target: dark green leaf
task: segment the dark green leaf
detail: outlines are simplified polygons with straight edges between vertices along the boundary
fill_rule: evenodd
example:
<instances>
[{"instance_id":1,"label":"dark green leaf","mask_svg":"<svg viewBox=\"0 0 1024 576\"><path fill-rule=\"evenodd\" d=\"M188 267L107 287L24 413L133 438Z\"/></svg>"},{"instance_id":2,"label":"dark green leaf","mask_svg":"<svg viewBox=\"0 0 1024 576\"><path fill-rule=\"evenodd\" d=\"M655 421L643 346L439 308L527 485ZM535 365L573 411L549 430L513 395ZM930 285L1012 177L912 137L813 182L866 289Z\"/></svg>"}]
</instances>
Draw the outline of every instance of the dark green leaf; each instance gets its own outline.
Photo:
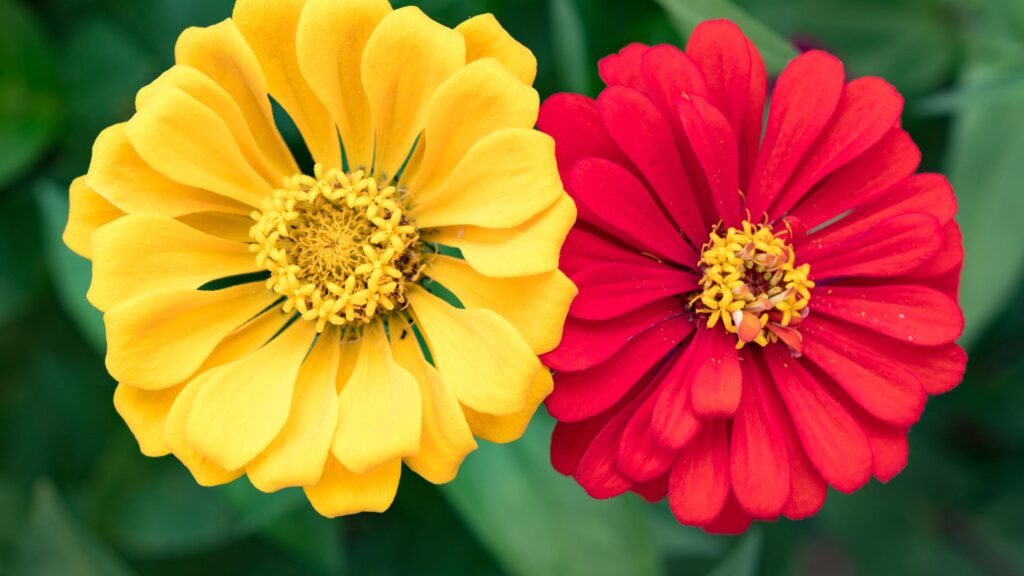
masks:
<instances>
[{"instance_id":1,"label":"dark green leaf","mask_svg":"<svg viewBox=\"0 0 1024 576\"><path fill-rule=\"evenodd\" d=\"M749 11L778 32L808 48L820 48L835 54L843 60L849 76L875 75L885 78L906 95L925 94L951 80L960 50L960 39L956 36L952 18L933 0L861 0L854 2L846 0L743 0Z\"/></svg>"},{"instance_id":2,"label":"dark green leaf","mask_svg":"<svg viewBox=\"0 0 1024 576\"><path fill-rule=\"evenodd\" d=\"M980 86L1002 86L1001 90L984 92L985 98L964 101L955 117L948 171L958 197L960 222L966 256L962 275L961 302L966 317L966 325L963 341L969 346L1013 295L1024 272L1024 246L1016 237L1020 216L1024 211L1024 196L1021 192L1021 184L1024 180L1024 130L1007 128L1024 126L1024 83L1019 82L1024 66L1020 50L1024 47L1024 30L1018 35L1001 36L1000 32L1008 19L995 17L1007 15L998 1L986 6L991 8L983 44L976 46L972 63L963 76L962 91L976 94Z\"/></svg>"},{"instance_id":3,"label":"dark green leaf","mask_svg":"<svg viewBox=\"0 0 1024 576\"><path fill-rule=\"evenodd\" d=\"M41 480L37 484L29 518L19 541L14 560L14 573L23 576L117 576L130 574L128 567L101 541L74 517L61 500L54 486L49 481Z\"/></svg>"},{"instance_id":4,"label":"dark green leaf","mask_svg":"<svg viewBox=\"0 0 1024 576\"><path fill-rule=\"evenodd\" d=\"M0 189L19 177L43 154L54 136L59 125L60 100L57 87L55 60L49 40L33 16L16 0L0 0L0 60L3 64L3 70L0 74Z\"/></svg>"},{"instance_id":5,"label":"dark green leaf","mask_svg":"<svg viewBox=\"0 0 1024 576\"><path fill-rule=\"evenodd\" d=\"M549 464L548 445L552 427L551 419L540 412L534 419L524 437L513 444L499 446L481 442L480 448L468 456L456 480L443 487L443 492L484 544L494 553L506 570L517 576L628 575L638 576L659 574L661 570L647 520L640 502L630 496L604 501L592 500L572 479L561 477Z\"/></svg>"},{"instance_id":6,"label":"dark green leaf","mask_svg":"<svg viewBox=\"0 0 1024 576\"><path fill-rule=\"evenodd\" d=\"M42 251L39 244L39 230L38 219L34 217L36 209L29 190L13 191L0 199L0 224L6 232L4 240L0 244L0 325L5 325L25 314L38 294L43 280L45 271L42 265Z\"/></svg>"},{"instance_id":7,"label":"dark green leaf","mask_svg":"<svg viewBox=\"0 0 1024 576\"><path fill-rule=\"evenodd\" d=\"M93 19L81 23L68 40L62 60L69 92L75 95L69 99L67 112L68 120L63 139L66 154L61 157L56 172L59 177L68 181L84 172L88 165L93 141L100 131L113 124L128 120L133 113L136 92L155 78L159 71L154 58L129 34L127 27L120 28L102 19ZM172 46L166 46L169 53ZM125 3L134 5L143 3Z\"/></svg>"},{"instance_id":8,"label":"dark green leaf","mask_svg":"<svg viewBox=\"0 0 1024 576\"><path fill-rule=\"evenodd\" d=\"M576 0L549 0L553 53L552 55L560 82L559 89L584 94L590 94L590 70L595 67L588 56L585 30Z\"/></svg>"},{"instance_id":9,"label":"dark green leaf","mask_svg":"<svg viewBox=\"0 0 1024 576\"><path fill-rule=\"evenodd\" d=\"M65 191L52 182L42 181L34 188L43 225L43 243L47 260L60 301L84 336L100 351L105 350L105 333L101 313L89 304L85 297L91 280L91 263L72 252L63 243L62 236L68 215L68 199Z\"/></svg>"},{"instance_id":10,"label":"dark green leaf","mask_svg":"<svg viewBox=\"0 0 1024 576\"><path fill-rule=\"evenodd\" d=\"M787 62L798 54L793 45L770 28L727 0L656 0L667 12L677 31L683 38L688 38L692 31L697 25L706 20L724 18L735 22L754 43L760 51L770 74L778 74Z\"/></svg>"},{"instance_id":11,"label":"dark green leaf","mask_svg":"<svg viewBox=\"0 0 1024 576\"><path fill-rule=\"evenodd\" d=\"M742 541L738 543L722 561L707 576L755 576L758 571L758 565L761 552L761 545L762 537L760 532L755 530L744 536Z\"/></svg>"}]
</instances>

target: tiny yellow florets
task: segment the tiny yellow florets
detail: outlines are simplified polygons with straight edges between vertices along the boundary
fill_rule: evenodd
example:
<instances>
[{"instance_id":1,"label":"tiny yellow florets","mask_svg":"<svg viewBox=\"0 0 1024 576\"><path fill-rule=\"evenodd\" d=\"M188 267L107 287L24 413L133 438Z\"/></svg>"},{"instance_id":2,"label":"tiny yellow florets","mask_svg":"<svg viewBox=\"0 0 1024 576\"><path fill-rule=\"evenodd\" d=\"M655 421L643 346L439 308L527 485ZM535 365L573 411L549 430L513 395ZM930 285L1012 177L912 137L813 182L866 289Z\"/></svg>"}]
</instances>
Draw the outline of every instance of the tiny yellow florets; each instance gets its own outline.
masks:
<instances>
[{"instance_id":1,"label":"tiny yellow florets","mask_svg":"<svg viewBox=\"0 0 1024 576\"><path fill-rule=\"evenodd\" d=\"M704 274L700 283L701 291L689 303L697 312L708 316L707 327L712 328L720 321L728 332L738 335L737 349L749 342L755 342L763 346L782 337L792 348L795 343L786 338L791 332L788 327L797 325L807 315L811 289L815 285L808 277L810 270L809 264L795 265L795 252L782 235L776 237L770 225L743 221L741 229L729 227L721 237L717 230L711 232L709 241L703 248L699 265Z\"/></svg>"},{"instance_id":2,"label":"tiny yellow florets","mask_svg":"<svg viewBox=\"0 0 1024 576\"><path fill-rule=\"evenodd\" d=\"M422 266L418 231L406 220L399 191L393 186L380 187L376 179L359 171L349 174L337 169L326 170L317 165L314 177L299 174L287 179L283 188L275 191L252 216L256 223L250 228L251 250L256 253L256 262L271 273L266 286L285 297L284 312L297 311L303 319L315 321L321 332L327 324L342 325L368 322L381 310L390 311L405 304L405 282L419 280Z\"/></svg>"}]
</instances>

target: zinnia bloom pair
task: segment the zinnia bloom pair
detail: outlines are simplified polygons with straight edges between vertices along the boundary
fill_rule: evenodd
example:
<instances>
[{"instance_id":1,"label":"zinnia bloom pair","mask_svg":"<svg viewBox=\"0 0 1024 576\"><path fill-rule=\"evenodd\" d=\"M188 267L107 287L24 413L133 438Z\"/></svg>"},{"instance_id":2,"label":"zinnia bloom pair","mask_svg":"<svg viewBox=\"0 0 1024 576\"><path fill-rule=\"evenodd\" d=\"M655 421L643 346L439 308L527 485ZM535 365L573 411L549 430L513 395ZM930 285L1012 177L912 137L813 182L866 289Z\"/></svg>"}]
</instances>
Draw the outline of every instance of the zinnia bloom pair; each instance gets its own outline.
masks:
<instances>
[{"instance_id":1,"label":"zinnia bloom pair","mask_svg":"<svg viewBox=\"0 0 1024 576\"><path fill-rule=\"evenodd\" d=\"M903 102L887 83L869 78L846 83L838 60L817 51L800 56L779 78L762 143L761 128L767 81L758 53L737 27L722 21L697 28L687 49L633 45L599 65L608 87L598 100L556 94L539 109L533 56L487 15L448 29L411 7L393 11L385 0L239 0L230 21L181 34L175 66L138 94L136 115L100 134L88 173L74 182L65 242L94 263L89 300L106 314L108 371L119 381L114 403L148 456L175 454L202 485L224 484L244 474L262 491L301 485L315 508L327 516L386 509L394 498L402 463L431 482L450 481L477 438L504 443L520 437L541 401L559 421L552 444L552 463L600 499L632 490L654 501L666 495L679 520L715 531L741 531L752 518L804 517L819 509L827 485L851 492L873 476L886 481L906 462L906 429L919 418L926 396L957 385L966 357L953 342L963 326L956 300L961 253L952 191L939 175L915 175L919 153L898 123ZM302 170L277 132L269 96L293 119L317 165Z\"/></svg>"}]
</instances>

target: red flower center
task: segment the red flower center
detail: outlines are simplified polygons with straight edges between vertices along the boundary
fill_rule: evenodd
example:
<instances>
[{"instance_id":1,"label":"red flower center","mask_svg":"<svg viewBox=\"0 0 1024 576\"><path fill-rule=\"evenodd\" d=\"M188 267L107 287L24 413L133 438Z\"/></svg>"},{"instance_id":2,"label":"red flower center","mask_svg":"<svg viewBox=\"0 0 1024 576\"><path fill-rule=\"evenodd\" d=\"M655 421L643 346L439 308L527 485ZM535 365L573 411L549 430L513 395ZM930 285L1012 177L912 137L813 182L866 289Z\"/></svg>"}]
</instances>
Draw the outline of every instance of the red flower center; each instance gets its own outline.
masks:
<instances>
[{"instance_id":1,"label":"red flower center","mask_svg":"<svg viewBox=\"0 0 1024 576\"><path fill-rule=\"evenodd\" d=\"M698 265L703 274L700 284L701 291L690 300L690 306L699 314L708 316L707 325L710 329L720 322L726 331L737 335L737 349L752 341L763 346L782 340L798 355L801 351L801 334L795 329L809 312L810 290L815 285L808 277L810 269L808 264L797 265L795 252L788 242L789 230L775 234L769 224L754 224L745 220L740 228L729 227L722 235L717 228L710 233L709 241L704 245Z\"/></svg>"}]
</instances>

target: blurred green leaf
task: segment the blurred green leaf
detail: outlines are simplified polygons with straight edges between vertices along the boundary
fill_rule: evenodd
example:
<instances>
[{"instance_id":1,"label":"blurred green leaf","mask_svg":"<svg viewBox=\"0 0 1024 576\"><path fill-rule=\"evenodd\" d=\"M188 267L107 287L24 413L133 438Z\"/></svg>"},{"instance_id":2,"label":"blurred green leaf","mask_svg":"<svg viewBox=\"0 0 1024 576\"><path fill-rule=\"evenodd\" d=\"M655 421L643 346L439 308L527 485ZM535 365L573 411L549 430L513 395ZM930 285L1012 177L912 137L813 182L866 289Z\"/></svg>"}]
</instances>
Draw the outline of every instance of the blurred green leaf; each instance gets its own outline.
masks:
<instances>
[{"instance_id":1,"label":"blurred green leaf","mask_svg":"<svg viewBox=\"0 0 1024 576\"><path fill-rule=\"evenodd\" d=\"M101 130L115 123L128 120L134 111L134 98L137 91L157 76L159 68L154 59L131 35L129 26L119 27L104 19L93 18L78 24L66 44L62 56L62 66L66 75L69 93L74 94L67 104L67 126L62 141L66 154L62 156L55 172L57 177L68 181L84 172L88 165L93 141ZM142 7L150 3L132 3L126 3ZM166 46L169 54L174 46Z\"/></svg>"},{"instance_id":2,"label":"blurred green leaf","mask_svg":"<svg viewBox=\"0 0 1024 576\"><path fill-rule=\"evenodd\" d=\"M769 74L778 74L790 60L797 55L796 49L791 43L745 11L726 0L656 0L667 12L677 31L684 38L688 38L695 27L705 20L726 18L736 23L755 44L760 51Z\"/></svg>"},{"instance_id":3,"label":"blurred green leaf","mask_svg":"<svg viewBox=\"0 0 1024 576\"><path fill-rule=\"evenodd\" d=\"M83 525L75 519L60 498L54 486L48 480L40 480L36 485L34 498L28 520L21 535L14 560L14 573L20 576L117 576L131 574L129 568L103 543Z\"/></svg>"},{"instance_id":4,"label":"blurred green leaf","mask_svg":"<svg viewBox=\"0 0 1024 576\"><path fill-rule=\"evenodd\" d=\"M630 496L603 501L592 500L573 480L562 476L550 467L548 447L553 421L541 412L536 416L522 439L507 445L495 445L482 442L478 450L467 457L456 480L441 488L449 501L510 573L519 576L624 575L639 576L661 574L661 568L642 506Z\"/></svg>"},{"instance_id":5,"label":"blurred green leaf","mask_svg":"<svg viewBox=\"0 0 1024 576\"><path fill-rule=\"evenodd\" d=\"M671 512L666 501L659 504L647 507L649 519L656 542L663 555L670 558L677 557L690 559L695 558L719 558L727 548L725 539L708 534L698 528L681 524Z\"/></svg>"},{"instance_id":6,"label":"blurred green leaf","mask_svg":"<svg viewBox=\"0 0 1024 576\"><path fill-rule=\"evenodd\" d=\"M849 76L875 75L883 77L906 95L924 94L948 82L953 74L961 50L954 19L942 0L789 0L785 3L774 0L742 0L742 4L753 14L781 34L805 48L820 48L833 53L843 60Z\"/></svg>"},{"instance_id":7,"label":"blurred green leaf","mask_svg":"<svg viewBox=\"0 0 1024 576\"><path fill-rule=\"evenodd\" d=\"M17 0L0 0L0 60L3 64L3 71L0 75L0 189L17 178L43 154L55 135L60 119L60 105L57 85L55 60L49 40L36 20Z\"/></svg>"},{"instance_id":8,"label":"blurred green leaf","mask_svg":"<svg viewBox=\"0 0 1024 576\"><path fill-rule=\"evenodd\" d=\"M961 291L961 303L967 320L963 341L968 346L1013 296L1024 272L1024 245L1016 239L1020 216L1024 211L1024 195L1020 192L1024 178L1024 130L1019 129L1024 123L1024 84L1018 81L1024 71L1024 30L1006 26L1013 18L1014 3L996 1L986 5L985 17L980 32L982 40L976 47L971 64L962 76L961 89L966 93L979 93L977 87L1002 86L1001 90L983 92L984 98L963 101L954 119L948 171L958 197L959 209L958 219L963 232L965 255Z\"/></svg>"},{"instance_id":9,"label":"blurred green leaf","mask_svg":"<svg viewBox=\"0 0 1024 576\"><path fill-rule=\"evenodd\" d=\"M590 71L596 65L589 60L585 30L576 0L549 0L552 41L552 56L560 82L558 89L583 94L591 94L590 80L591 76Z\"/></svg>"},{"instance_id":10,"label":"blurred green leaf","mask_svg":"<svg viewBox=\"0 0 1024 576\"><path fill-rule=\"evenodd\" d=\"M40 255L38 222L34 215L35 207L28 190L16 190L0 198L0 223L6 232L4 240L0 244L0 325L4 325L25 314L38 294L45 272L40 263Z\"/></svg>"},{"instance_id":11,"label":"blurred green leaf","mask_svg":"<svg viewBox=\"0 0 1024 576\"><path fill-rule=\"evenodd\" d=\"M757 529L748 533L707 576L756 576L761 550L762 535Z\"/></svg>"},{"instance_id":12,"label":"blurred green leaf","mask_svg":"<svg viewBox=\"0 0 1024 576\"><path fill-rule=\"evenodd\" d=\"M84 336L101 352L105 349L105 332L101 313L90 304L85 298L91 279L91 267L90 262L74 253L63 244L62 235L68 217L69 207L67 193L51 181L40 181L34 189L43 223L43 242L47 260L60 301Z\"/></svg>"}]
</instances>

